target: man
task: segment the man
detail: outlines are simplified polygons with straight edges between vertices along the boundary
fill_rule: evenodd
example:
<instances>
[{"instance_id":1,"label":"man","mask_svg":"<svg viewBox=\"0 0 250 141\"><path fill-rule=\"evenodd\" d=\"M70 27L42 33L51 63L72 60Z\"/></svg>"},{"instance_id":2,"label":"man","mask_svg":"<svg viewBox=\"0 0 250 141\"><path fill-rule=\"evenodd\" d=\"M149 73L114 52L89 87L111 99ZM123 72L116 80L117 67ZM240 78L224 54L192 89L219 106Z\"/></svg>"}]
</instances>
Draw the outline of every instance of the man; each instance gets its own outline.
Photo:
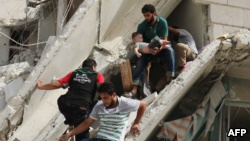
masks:
<instances>
[{"instance_id":1,"label":"man","mask_svg":"<svg viewBox=\"0 0 250 141\"><path fill-rule=\"evenodd\" d=\"M136 68L133 74L133 86L134 84L132 91L126 95L124 95L129 97L134 96L137 92L137 87L145 69L149 61L154 58L163 58L166 64L166 76L161 79L158 82L155 88L155 90L159 92L159 91L163 89L166 84L170 83L170 82L174 76L175 70L175 56L174 51L171 47L164 49L163 50L161 46L160 48L151 49L152 54L143 54L139 59L137 63ZM168 39L168 26L167 21L163 18L159 16L157 16L156 11L154 6L150 4L145 4L142 9L142 13L145 19L145 20L138 25L137 32L141 33L143 36L143 41L149 43L155 36L159 36L162 39L167 41Z\"/></svg>"},{"instance_id":2,"label":"man","mask_svg":"<svg viewBox=\"0 0 250 141\"><path fill-rule=\"evenodd\" d=\"M184 29L180 29L177 27L173 27L169 26L168 28L170 33L171 40L175 41L177 44L175 45L175 49L177 56L177 68L176 72L179 73L183 70L187 61L193 61L196 57L198 53L195 42L192 36L189 32Z\"/></svg>"},{"instance_id":3,"label":"man","mask_svg":"<svg viewBox=\"0 0 250 141\"><path fill-rule=\"evenodd\" d=\"M39 79L37 83L37 88L41 90L51 90L60 88L65 85L69 85L69 88L66 94L59 97L58 101L58 105L60 112L64 115L65 119L66 119L64 123L69 125L72 129L72 125L76 127L78 125L87 118L88 114L90 113L93 106L93 102L95 95L97 87L97 84L100 84L104 82L104 78L102 74L96 72L96 67L97 65L94 59L86 59L82 64L82 68L69 73L64 77L60 79L57 81L52 81L51 83L42 85L43 81L44 80L40 79ZM83 133L76 136L76 141L78 141L83 138L88 138L88 129L87 131Z\"/></svg>"},{"instance_id":4,"label":"man","mask_svg":"<svg viewBox=\"0 0 250 141\"><path fill-rule=\"evenodd\" d=\"M87 129L98 119L100 120L100 125L95 139L84 139L81 141L111 141L109 140L116 141L124 141L125 134L128 121L128 119L130 112L137 111L137 115L132 126L130 131L134 135L140 132L139 127L139 123L143 115L146 108L146 103L142 101L135 100L123 97L117 97L115 89L112 83L108 82L103 82L105 83L101 84L98 90L101 100L96 104L91 113L88 119L83 122L76 128L70 132L62 136L59 140L59 141L63 141L69 138L74 135L78 134L86 130Z\"/></svg>"}]
</instances>

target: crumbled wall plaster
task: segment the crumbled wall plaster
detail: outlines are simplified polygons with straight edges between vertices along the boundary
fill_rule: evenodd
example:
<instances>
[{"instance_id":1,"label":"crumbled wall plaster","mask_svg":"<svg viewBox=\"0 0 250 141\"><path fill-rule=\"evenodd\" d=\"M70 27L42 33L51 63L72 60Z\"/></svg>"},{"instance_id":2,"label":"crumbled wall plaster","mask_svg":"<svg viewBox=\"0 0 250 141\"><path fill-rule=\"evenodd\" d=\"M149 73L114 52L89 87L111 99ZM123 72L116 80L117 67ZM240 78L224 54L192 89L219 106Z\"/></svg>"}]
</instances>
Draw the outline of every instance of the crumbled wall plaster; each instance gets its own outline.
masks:
<instances>
[{"instance_id":1,"label":"crumbled wall plaster","mask_svg":"<svg viewBox=\"0 0 250 141\"><path fill-rule=\"evenodd\" d=\"M60 35L56 38L54 43L50 46L50 51L47 52L45 56L36 66L24 83L24 85L15 98L18 99L14 101L17 101L14 108L10 106L14 106L12 105L8 105L4 108L2 113L0 115L1 118L0 123L1 128L0 133L0 140L6 140L8 137L4 135L11 134L13 130L9 130L11 126L14 130L18 124L12 124L12 119L9 118L17 113L21 113L19 115L23 115L23 109L29 100L30 97L35 87L36 82L37 80L43 72L46 67L56 55L60 49L62 47L66 46L65 42L70 36L72 32L74 32L78 25L88 12L88 11L94 3L96 1L85 1L78 9L76 13L75 14L64 28ZM20 120L21 118L22 120L22 116L18 116ZM20 123L22 122L18 122L16 123Z\"/></svg>"}]
</instances>

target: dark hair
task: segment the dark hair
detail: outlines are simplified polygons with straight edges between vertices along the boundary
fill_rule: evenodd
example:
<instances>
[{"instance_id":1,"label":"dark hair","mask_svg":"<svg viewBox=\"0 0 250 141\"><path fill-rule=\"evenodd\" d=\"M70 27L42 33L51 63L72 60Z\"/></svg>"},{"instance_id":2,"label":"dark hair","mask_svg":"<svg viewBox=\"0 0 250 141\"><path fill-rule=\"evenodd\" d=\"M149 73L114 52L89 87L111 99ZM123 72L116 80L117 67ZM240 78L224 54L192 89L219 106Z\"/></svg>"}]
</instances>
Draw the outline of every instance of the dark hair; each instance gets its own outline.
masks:
<instances>
[{"instance_id":1,"label":"dark hair","mask_svg":"<svg viewBox=\"0 0 250 141\"><path fill-rule=\"evenodd\" d=\"M107 94L112 95L115 91L116 93L114 85L110 82L105 82L103 83L99 86L99 87L97 91L99 93L109 93Z\"/></svg>"},{"instance_id":2,"label":"dark hair","mask_svg":"<svg viewBox=\"0 0 250 141\"><path fill-rule=\"evenodd\" d=\"M97 65L96 61L92 59L88 59L84 60L84 62L82 64L82 68L87 67L92 68L93 66L96 67Z\"/></svg>"},{"instance_id":3,"label":"dark hair","mask_svg":"<svg viewBox=\"0 0 250 141\"><path fill-rule=\"evenodd\" d=\"M137 32L133 32L132 35L132 39L138 35L142 33Z\"/></svg>"},{"instance_id":4,"label":"dark hair","mask_svg":"<svg viewBox=\"0 0 250 141\"><path fill-rule=\"evenodd\" d=\"M156 12L155 7L154 5L150 4L145 4L142 8L142 10L141 10L143 14L147 12L153 13Z\"/></svg>"},{"instance_id":5,"label":"dark hair","mask_svg":"<svg viewBox=\"0 0 250 141\"><path fill-rule=\"evenodd\" d=\"M176 26L171 26L171 27L176 29L180 29L180 27Z\"/></svg>"}]
</instances>

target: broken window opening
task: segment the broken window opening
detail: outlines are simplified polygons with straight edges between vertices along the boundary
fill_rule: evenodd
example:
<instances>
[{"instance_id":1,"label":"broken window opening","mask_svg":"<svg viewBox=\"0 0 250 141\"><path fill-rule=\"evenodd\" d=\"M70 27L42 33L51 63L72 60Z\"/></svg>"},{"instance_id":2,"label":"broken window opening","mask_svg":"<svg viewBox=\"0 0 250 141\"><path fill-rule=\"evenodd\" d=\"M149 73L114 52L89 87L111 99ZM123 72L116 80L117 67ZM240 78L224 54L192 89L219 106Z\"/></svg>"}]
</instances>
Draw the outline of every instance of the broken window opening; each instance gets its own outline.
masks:
<instances>
[{"instance_id":1,"label":"broken window opening","mask_svg":"<svg viewBox=\"0 0 250 141\"><path fill-rule=\"evenodd\" d=\"M9 45L12 46L21 46L19 45L21 44L27 44L28 42L28 38L30 35L30 31L26 30L11 30L11 34L12 33L10 37L14 40L15 40L16 42L13 42L15 41L10 40ZM21 43L20 44L18 44L19 43Z\"/></svg>"}]
</instances>

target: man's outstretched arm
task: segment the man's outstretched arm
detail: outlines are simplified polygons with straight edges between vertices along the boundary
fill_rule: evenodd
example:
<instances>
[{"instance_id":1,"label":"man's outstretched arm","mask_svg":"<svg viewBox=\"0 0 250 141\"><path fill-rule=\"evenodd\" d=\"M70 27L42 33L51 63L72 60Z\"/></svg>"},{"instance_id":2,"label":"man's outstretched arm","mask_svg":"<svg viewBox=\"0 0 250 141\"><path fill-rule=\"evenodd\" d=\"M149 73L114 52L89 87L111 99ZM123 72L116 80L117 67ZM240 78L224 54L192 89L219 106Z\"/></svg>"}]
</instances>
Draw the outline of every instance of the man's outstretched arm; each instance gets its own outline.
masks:
<instances>
[{"instance_id":1,"label":"man's outstretched arm","mask_svg":"<svg viewBox=\"0 0 250 141\"><path fill-rule=\"evenodd\" d=\"M139 123L146 109L146 105L147 105L144 101L140 101L140 105L138 110L137 113L135 120L131 128L130 132L134 135L139 132L140 132L139 125Z\"/></svg>"},{"instance_id":2,"label":"man's outstretched arm","mask_svg":"<svg viewBox=\"0 0 250 141\"><path fill-rule=\"evenodd\" d=\"M43 86L42 82L43 84L43 79L39 79L37 83L37 88L40 90L51 90L60 88L64 85L62 84L57 81L52 81L51 83L45 84Z\"/></svg>"},{"instance_id":3,"label":"man's outstretched arm","mask_svg":"<svg viewBox=\"0 0 250 141\"><path fill-rule=\"evenodd\" d=\"M64 141L68 139L73 136L83 132L89 128L94 122L95 120L90 117L89 117L74 129L68 133L64 135L59 138L59 141Z\"/></svg>"}]
</instances>

